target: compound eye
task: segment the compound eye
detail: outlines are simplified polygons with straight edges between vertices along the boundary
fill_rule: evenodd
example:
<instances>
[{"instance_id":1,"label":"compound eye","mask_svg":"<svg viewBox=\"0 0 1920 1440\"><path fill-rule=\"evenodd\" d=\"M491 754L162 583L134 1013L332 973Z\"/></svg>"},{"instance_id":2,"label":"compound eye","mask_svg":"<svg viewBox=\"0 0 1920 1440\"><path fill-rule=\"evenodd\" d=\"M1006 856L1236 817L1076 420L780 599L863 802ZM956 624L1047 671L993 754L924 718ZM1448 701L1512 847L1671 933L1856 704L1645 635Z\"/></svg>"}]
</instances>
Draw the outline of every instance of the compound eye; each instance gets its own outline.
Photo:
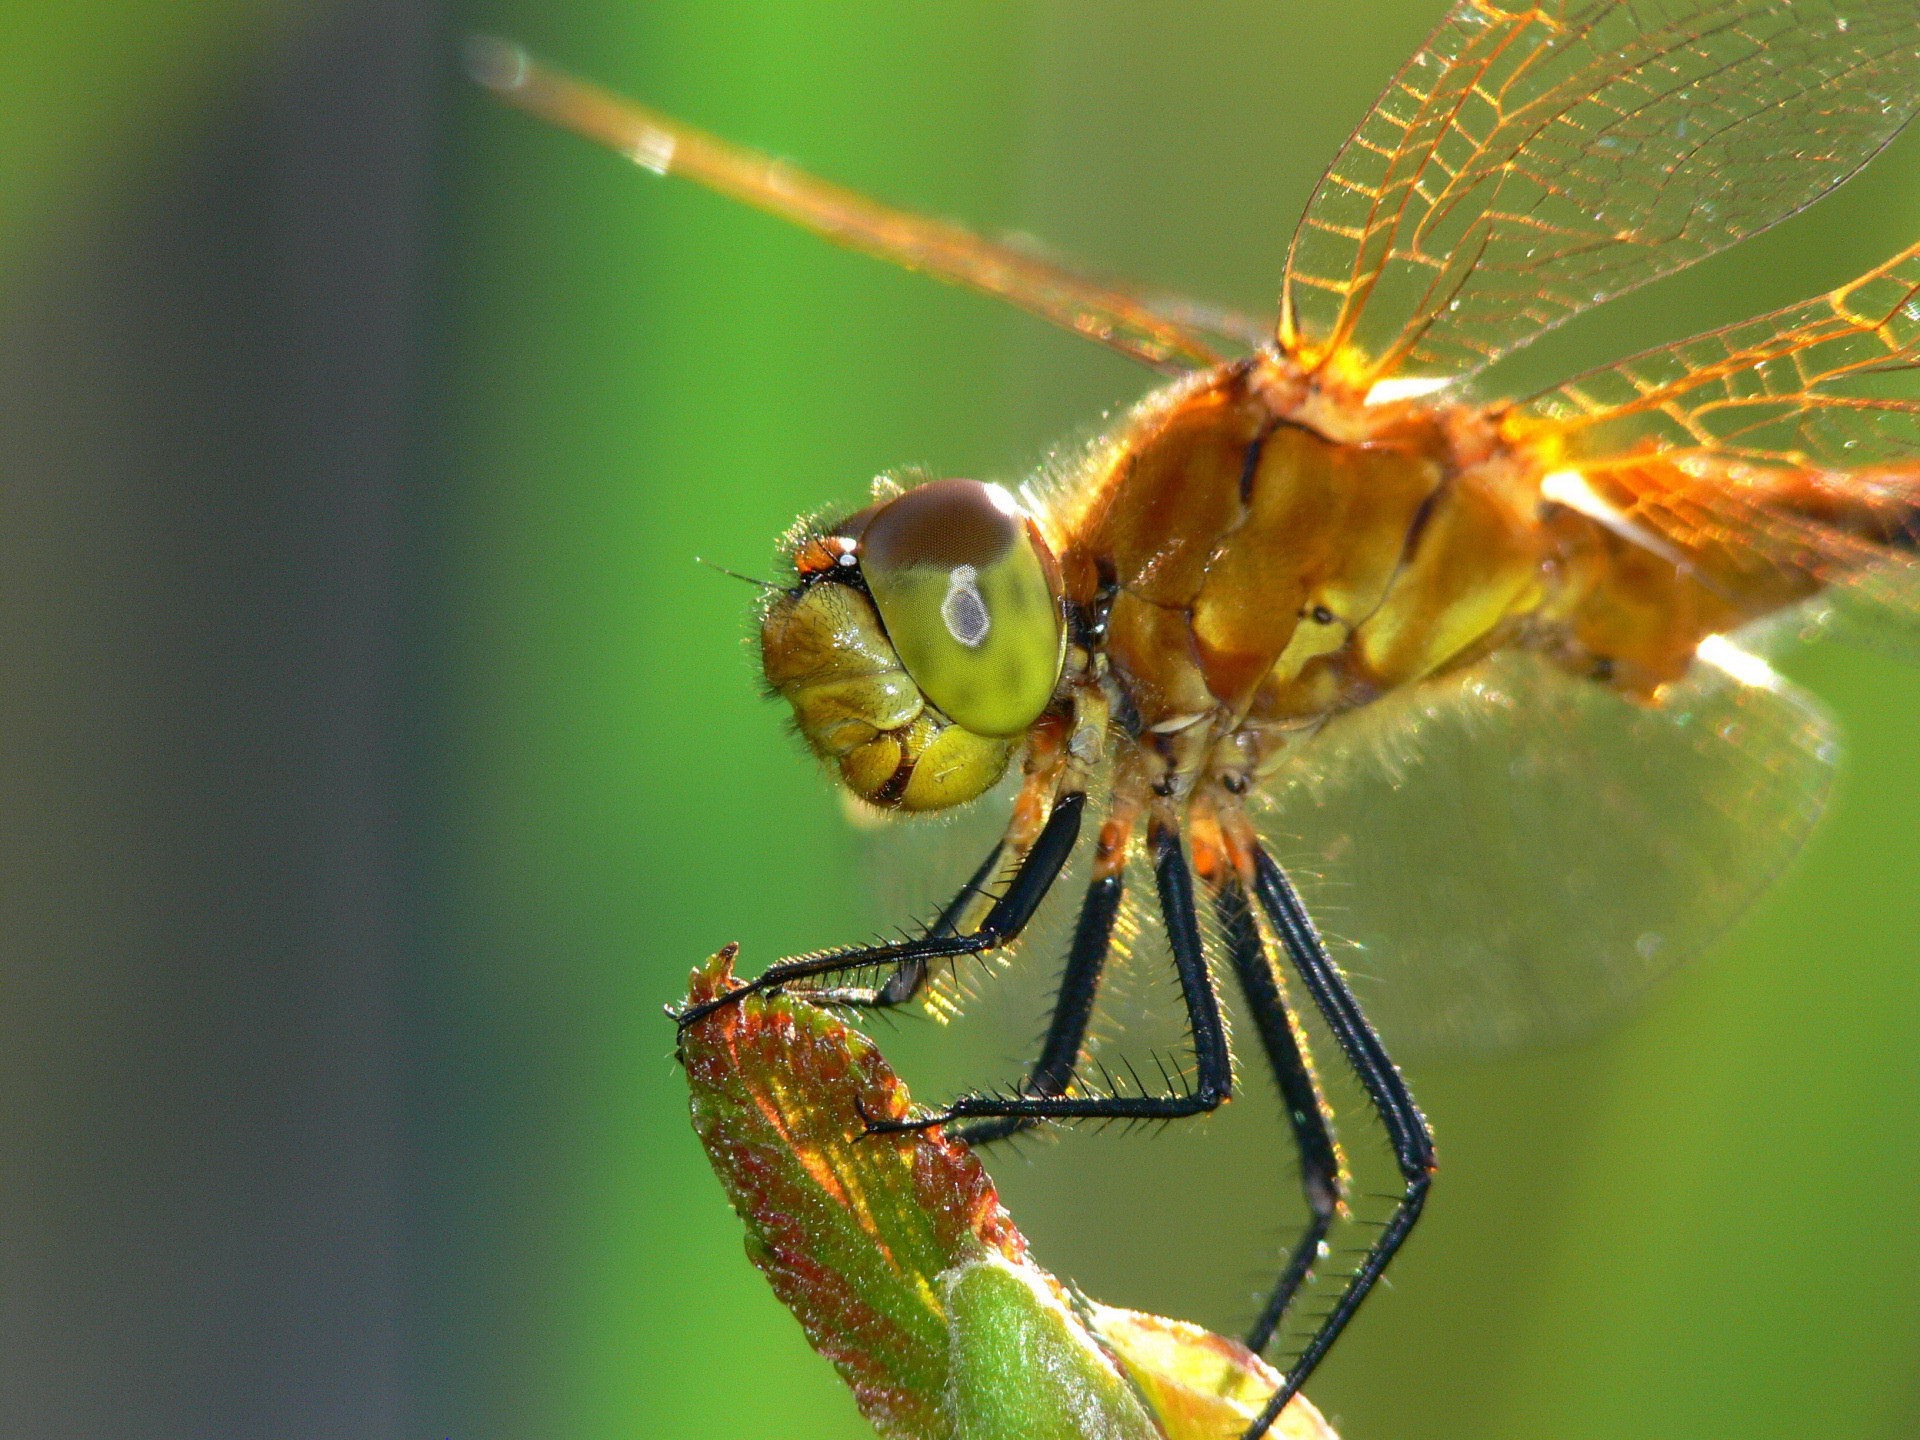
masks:
<instances>
[{"instance_id":1,"label":"compound eye","mask_svg":"<svg viewBox=\"0 0 1920 1440\"><path fill-rule=\"evenodd\" d=\"M1002 487L956 478L921 485L875 510L859 534L859 563L870 592L902 665L930 702L963 727L984 737L1022 734L1044 710L1060 677L1064 631L1043 547L1014 498Z\"/></svg>"}]
</instances>

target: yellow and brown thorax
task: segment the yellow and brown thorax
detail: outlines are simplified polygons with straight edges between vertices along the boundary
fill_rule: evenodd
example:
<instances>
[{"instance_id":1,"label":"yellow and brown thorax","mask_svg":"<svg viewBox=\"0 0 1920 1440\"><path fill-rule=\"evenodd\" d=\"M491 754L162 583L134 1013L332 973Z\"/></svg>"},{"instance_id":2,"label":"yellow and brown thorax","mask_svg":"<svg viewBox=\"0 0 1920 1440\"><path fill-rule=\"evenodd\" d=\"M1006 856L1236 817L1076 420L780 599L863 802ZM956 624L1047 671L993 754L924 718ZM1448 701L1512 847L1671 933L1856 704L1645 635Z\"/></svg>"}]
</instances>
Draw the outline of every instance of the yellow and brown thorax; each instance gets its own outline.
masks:
<instances>
[{"instance_id":1,"label":"yellow and brown thorax","mask_svg":"<svg viewBox=\"0 0 1920 1440\"><path fill-rule=\"evenodd\" d=\"M1101 658L1119 719L1165 767L1191 783L1204 772L1254 784L1295 738L1383 693L1453 671L1504 645L1526 646L1641 699L1683 674L1699 640L1810 593L1807 577L1737 564L1738 556L1653 542L1590 488L1569 493L1547 483L1555 460L1491 409L1404 400L1375 404L1306 384L1272 352L1197 376L1146 401L1050 508L1044 525L1060 559L1066 602Z\"/></svg>"}]
</instances>

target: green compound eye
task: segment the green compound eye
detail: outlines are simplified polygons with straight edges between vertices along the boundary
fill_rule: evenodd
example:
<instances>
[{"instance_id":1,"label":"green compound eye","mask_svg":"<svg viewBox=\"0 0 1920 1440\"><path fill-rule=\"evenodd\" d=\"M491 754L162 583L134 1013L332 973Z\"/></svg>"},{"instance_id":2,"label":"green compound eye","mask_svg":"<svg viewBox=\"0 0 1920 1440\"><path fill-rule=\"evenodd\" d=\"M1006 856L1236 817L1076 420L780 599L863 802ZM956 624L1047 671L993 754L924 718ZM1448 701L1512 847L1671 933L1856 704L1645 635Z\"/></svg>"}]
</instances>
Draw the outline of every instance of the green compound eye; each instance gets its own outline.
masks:
<instances>
[{"instance_id":1,"label":"green compound eye","mask_svg":"<svg viewBox=\"0 0 1920 1440\"><path fill-rule=\"evenodd\" d=\"M1022 734L1045 708L1060 677L1064 636L1058 606L1041 548L1016 500L1003 488L961 478L921 485L874 511L858 537L860 569L901 663L929 701L963 727L979 735L1007 737Z\"/></svg>"}]
</instances>

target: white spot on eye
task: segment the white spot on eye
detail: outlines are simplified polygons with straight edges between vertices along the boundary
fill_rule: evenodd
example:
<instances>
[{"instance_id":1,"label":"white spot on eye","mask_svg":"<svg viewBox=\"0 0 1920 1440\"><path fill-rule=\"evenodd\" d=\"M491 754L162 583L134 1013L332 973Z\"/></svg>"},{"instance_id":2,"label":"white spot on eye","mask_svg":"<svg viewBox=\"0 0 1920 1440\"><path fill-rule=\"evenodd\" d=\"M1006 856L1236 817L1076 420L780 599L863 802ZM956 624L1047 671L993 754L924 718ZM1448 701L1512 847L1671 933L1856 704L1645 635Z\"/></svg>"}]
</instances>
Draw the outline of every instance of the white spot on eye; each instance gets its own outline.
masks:
<instances>
[{"instance_id":1,"label":"white spot on eye","mask_svg":"<svg viewBox=\"0 0 1920 1440\"><path fill-rule=\"evenodd\" d=\"M854 567L858 562L857 556L851 551L843 551L837 558L836 564L843 567Z\"/></svg>"},{"instance_id":2,"label":"white spot on eye","mask_svg":"<svg viewBox=\"0 0 1920 1440\"><path fill-rule=\"evenodd\" d=\"M976 568L969 565L955 566L950 574L948 591L941 605L941 616L950 633L957 641L971 649L977 649L986 639L990 629L990 619L985 602L978 589Z\"/></svg>"}]
</instances>

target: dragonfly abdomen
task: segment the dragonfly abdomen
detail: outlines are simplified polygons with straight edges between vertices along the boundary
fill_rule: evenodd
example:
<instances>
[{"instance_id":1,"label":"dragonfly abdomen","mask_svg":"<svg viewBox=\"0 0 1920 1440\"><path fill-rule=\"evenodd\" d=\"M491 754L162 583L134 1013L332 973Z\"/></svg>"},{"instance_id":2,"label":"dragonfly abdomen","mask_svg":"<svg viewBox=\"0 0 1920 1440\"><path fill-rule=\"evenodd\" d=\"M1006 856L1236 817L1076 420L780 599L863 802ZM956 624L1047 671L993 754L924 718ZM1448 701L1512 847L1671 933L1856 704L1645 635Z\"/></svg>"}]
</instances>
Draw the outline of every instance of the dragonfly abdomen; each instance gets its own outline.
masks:
<instances>
[{"instance_id":1,"label":"dragonfly abdomen","mask_svg":"<svg viewBox=\"0 0 1920 1440\"><path fill-rule=\"evenodd\" d=\"M1685 675L1701 639L1740 628L1831 586L1865 586L1879 603L1911 607L1910 557L1920 539L1920 466L1894 465L1851 470L1755 463L1723 455L1650 452L1584 470L1566 505L1549 507L1548 518L1561 576L1554 613L1558 659L1601 676L1628 693L1645 696Z\"/></svg>"}]
</instances>

